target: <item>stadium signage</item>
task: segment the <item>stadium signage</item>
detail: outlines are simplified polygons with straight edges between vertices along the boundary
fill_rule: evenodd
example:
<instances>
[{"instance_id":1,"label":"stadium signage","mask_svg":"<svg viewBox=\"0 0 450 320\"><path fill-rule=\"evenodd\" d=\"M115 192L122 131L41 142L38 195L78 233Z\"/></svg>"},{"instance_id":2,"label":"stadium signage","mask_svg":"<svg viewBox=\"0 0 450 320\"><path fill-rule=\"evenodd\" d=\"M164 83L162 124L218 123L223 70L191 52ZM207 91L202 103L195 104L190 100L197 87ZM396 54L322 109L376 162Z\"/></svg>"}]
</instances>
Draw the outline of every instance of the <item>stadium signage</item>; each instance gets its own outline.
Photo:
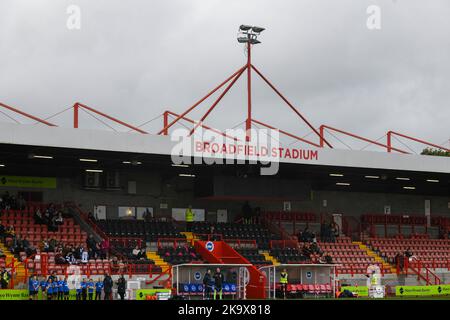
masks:
<instances>
[{"instance_id":1,"label":"stadium signage","mask_svg":"<svg viewBox=\"0 0 450 320\"><path fill-rule=\"evenodd\" d=\"M214 250L214 243L210 241L209 240L206 244L206 249L211 252Z\"/></svg>"},{"instance_id":2,"label":"stadium signage","mask_svg":"<svg viewBox=\"0 0 450 320\"><path fill-rule=\"evenodd\" d=\"M450 285L432 285L428 286L396 286L396 296L431 296L450 295Z\"/></svg>"},{"instance_id":3,"label":"stadium signage","mask_svg":"<svg viewBox=\"0 0 450 320\"><path fill-rule=\"evenodd\" d=\"M147 300L147 296L153 296L157 298L159 300L166 300L170 298L171 294L171 290L169 289L139 289L137 290L136 291L136 300Z\"/></svg>"},{"instance_id":4,"label":"stadium signage","mask_svg":"<svg viewBox=\"0 0 450 320\"><path fill-rule=\"evenodd\" d=\"M358 296L363 297L368 297L369 295L369 290L367 286L342 286L340 292L342 292L345 290L347 290Z\"/></svg>"},{"instance_id":5,"label":"stadium signage","mask_svg":"<svg viewBox=\"0 0 450 320\"><path fill-rule=\"evenodd\" d=\"M56 178L46 177L38 177L16 176L0 176L0 186L10 187L33 188L39 188L56 189Z\"/></svg>"},{"instance_id":6,"label":"stadium signage","mask_svg":"<svg viewBox=\"0 0 450 320\"><path fill-rule=\"evenodd\" d=\"M255 146L244 144L233 144L209 142L199 141L195 141L195 153L205 153L213 155L233 156L242 157L263 157L287 159L310 160L319 160L319 150L303 149L278 147Z\"/></svg>"}]
</instances>

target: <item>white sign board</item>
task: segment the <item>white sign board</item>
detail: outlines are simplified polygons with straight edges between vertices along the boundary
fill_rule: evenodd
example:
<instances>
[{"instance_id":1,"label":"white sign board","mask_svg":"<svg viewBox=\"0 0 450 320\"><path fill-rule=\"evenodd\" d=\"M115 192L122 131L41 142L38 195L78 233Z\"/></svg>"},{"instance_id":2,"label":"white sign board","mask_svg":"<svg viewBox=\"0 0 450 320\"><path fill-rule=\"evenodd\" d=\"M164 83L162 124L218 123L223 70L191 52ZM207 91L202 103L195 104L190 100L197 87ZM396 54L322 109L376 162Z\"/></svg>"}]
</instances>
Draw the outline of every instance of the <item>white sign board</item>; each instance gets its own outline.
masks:
<instances>
[{"instance_id":1,"label":"white sign board","mask_svg":"<svg viewBox=\"0 0 450 320\"><path fill-rule=\"evenodd\" d=\"M118 207L118 216L119 218L124 217L136 217L136 208L134 207Z\"/></svg>"},{"instance_id":2,"label":"white sign board","mask_svg":"<svg viewBox=\"0 0 450 320\"><path fill-rule=\"evenodd\" d=\"M99 220L106 220L106 206L94 206L94 217Z\"/></svg>"},{"instance_id":3,"label":"white sign board","mask_svg":"<svg viewBox=\"0 0 450 320\"><path fill-rule=\"evenodd\" d=\"M217 212L217 222L220 223L226 223L227 221L227 210L225 209L219 209Z\"/></svg>"}]
</instances>

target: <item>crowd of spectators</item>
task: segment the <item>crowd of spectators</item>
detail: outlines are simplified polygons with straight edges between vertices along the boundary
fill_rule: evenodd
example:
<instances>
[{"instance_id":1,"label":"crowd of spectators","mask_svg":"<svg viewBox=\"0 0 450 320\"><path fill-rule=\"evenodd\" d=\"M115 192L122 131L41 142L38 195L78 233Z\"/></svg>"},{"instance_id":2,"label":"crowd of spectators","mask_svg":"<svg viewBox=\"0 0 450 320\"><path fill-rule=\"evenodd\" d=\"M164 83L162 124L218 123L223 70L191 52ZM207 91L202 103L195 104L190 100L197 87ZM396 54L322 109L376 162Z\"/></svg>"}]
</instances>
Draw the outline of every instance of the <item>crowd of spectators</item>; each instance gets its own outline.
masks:
<instances>
[{"instance_id":1,"label":"crowd of spectators","mask_svg":"<svg viewBox=\"0 0 450 320\"><path fill-rule=\"evenodd\" d=\"M323 263L332 264L332 257L329 255L324 253L319 246L317 242L316 234L314 232L310 232L307 226L303 231L299 233L297 237L303 244L301 251L302 255L309 259L310 261L319 263ZM334 242L335 238L330 242ZM326 238L331 240L333 238Z\"/></svg>"},{"instance_id":2,"label":"crowd of spectators","mask_svg":"<svg viewBox=\"0 0 450 320\"><path fill-rule=\"evenodd\" d=\"M15 210L24 209L26 206L26 202L22 196L18 195L17 197L13 195L10 195L8 191L7 191L1 196L0 201L0 210L5 210L3 209L11 210L9 209Z\"/></svg>"},{"instance_id":3,"label":"crowd of spectators","mask_svg":"<svg viewBox=\"0 0 450 320\"><path fill-rule=\"evenodd\" d=\"M56 231L58 230L58 226L63 225L64 221L64 218L63 209L59 209L59 210L52 204L50 204L42 213L40 208L37 208L37 209L34 214L34 220L35 224L39 224L40 225L44 224L48 226L48 230L51 231Z\"/></svg>"}]
</instances>

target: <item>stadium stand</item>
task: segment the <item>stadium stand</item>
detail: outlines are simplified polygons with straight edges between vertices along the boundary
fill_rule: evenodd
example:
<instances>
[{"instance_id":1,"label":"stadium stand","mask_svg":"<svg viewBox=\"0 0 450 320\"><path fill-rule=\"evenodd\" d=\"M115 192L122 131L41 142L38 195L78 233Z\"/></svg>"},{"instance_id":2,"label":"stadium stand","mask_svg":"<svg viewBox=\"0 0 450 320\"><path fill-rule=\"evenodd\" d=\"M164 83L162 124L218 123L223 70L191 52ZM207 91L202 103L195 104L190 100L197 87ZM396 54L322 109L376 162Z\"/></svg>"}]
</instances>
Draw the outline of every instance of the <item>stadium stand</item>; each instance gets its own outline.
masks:
<instances>
[{"instance_id":1,"label":"stadium stand","mask_svg":"<svg viewBox=\"0 0 450 320\"><path fill-rule=\"evenodd\" d=\"M370 248L381 256L387 261L392 264L397 264L395 258L398 254L405 255L405 253L411 257L415 257L421 262L423 267L432 268L448 268L450 263L450 239L430 239L414 236L410 239L394 238L372 238L365 241Z\"/></svg>"}]
</instances>

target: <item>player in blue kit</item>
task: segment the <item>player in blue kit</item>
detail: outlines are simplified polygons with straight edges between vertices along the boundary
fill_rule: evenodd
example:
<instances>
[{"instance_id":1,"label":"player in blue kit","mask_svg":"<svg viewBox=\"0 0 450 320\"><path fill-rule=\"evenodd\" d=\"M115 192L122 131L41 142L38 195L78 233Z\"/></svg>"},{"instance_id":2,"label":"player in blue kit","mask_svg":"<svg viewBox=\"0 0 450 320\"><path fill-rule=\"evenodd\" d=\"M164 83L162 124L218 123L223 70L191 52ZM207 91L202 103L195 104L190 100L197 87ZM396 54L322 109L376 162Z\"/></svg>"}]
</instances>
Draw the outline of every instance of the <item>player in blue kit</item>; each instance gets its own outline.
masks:
<instances>
[{"instance_id":1,"label":"player in blue kit","mask_svg":"<svg viewBox=\"0 0 450 320\"><path fill-rule=\"evenodd\" d=\"M93 300L94 288L95 284L94 286L94 281L91 279L89 279L87 283L88 294L88 298L89 300Z\"/></svg>"},{"instance_id":2,"label":"player in blue kit","mask_svg":"<svg viewBox=\"0 0 450 320\"><path fill-rule=\"evenodd\" d=\"M44 299L46 295L47 282L44 277L44 279L40 281L40 286L42 294L42 299Z\"/></svg>"},{"instance_id":3,"label":"player in blue kit","mask_svg":"<svg viewBox=\"0 0 450 320\"><path fill-rule=\"evenodd\" d=\"M69 296L70 290L69 288L67 276L66 276L63 281L63 286L62 286L63 288L64 300L69 300Z\"/></svg>"},{"instance_id":4,"label":"player in blue kit","mask_svg":"<svg viewBox=\"0 0 450 320\"><path fill-rule=\"evenodd\" d=\"M103 281L100 279L102 278L98 278L95 284L95 300L101 300L102 291L103 289Z\"/></svg>"},{"instance_id":5,"label":"player in blue kit","mask_svg":"<svg viewBox=\"0 0 450 320\"><path fill-rule=\"evenodd\" d=\"M87 283L85 278L84 277L81 283L81 295L83 301L87 300Z\"/></svg>"},{"instance_id":6,"label":"player in blue kit","mask_svg":"<svg viewBox=\"0 0 450 320\"><path fill-rule=\"evenodd\" d=\"M29 294L30 300L34 300L38 298L37 297L39 289L39 281L37 280L37 276L33 275L34 276L30 277L28 285L29 287Z\"/></svg>"},{"instance_id":7,"label":"player in blue kit","mask_svg":"<svg viewBox=\"0 0 450 320\"><path fill-rule=\"evenodd\" d=\"M64 281L62 277L60 277L57 281L58 292L57 299L59 300L63 300L64 294Z\"/></svg>"},{"instance_id":8,"label":"player in blue kit","mask_svg":"<svg viewBox=\"0 0 450 320\"><path fill-rule=\"evenodd\" d=\"M82 293L82 289L81 284L78 280L77 282L76 285L76 300L81 300Z\"/></svg>"},{"instance_id":9,"label":"player in blue kit","mask_svg":"<svg viewBox=\"0 0 450 320\"><path fill-rule=\"evenodd\" d=\"M47 286L46 290L47 294L47 300L52 300L54 292L54 286L53 279L51 278L49 278L47 282Z\"/></svg>"}]
</instances>

